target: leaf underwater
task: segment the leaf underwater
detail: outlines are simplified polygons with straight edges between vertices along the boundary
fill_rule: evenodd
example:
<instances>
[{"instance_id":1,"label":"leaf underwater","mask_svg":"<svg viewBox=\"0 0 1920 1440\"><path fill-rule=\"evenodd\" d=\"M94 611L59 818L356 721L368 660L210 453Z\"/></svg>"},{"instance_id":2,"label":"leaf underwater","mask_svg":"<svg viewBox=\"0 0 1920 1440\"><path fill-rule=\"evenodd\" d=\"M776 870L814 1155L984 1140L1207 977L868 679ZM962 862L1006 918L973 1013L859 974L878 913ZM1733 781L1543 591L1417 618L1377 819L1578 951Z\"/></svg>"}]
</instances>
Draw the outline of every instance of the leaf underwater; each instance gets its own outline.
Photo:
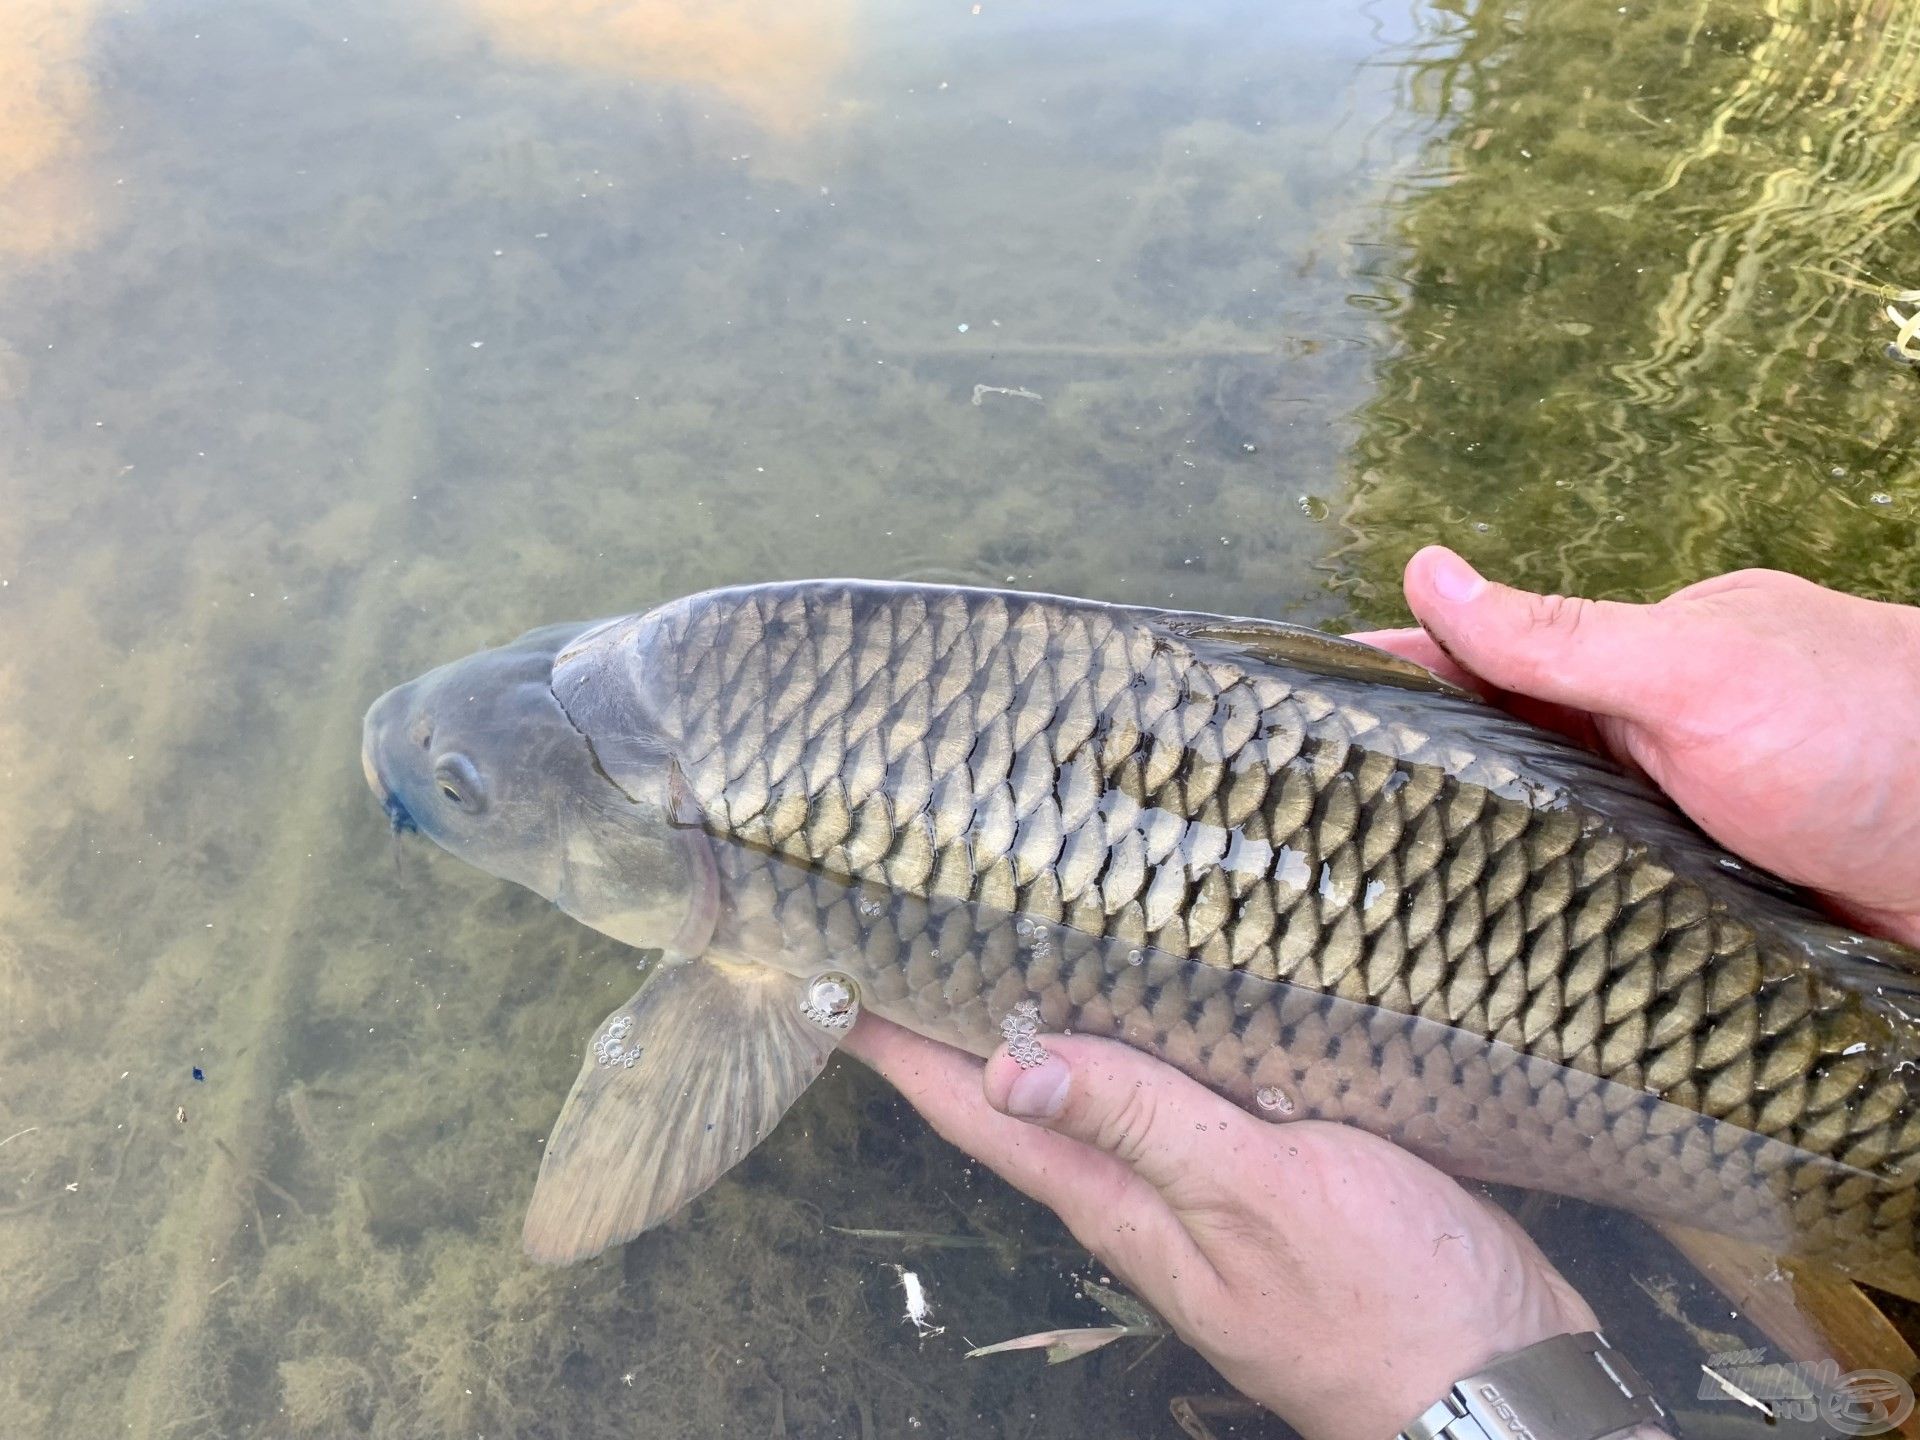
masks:
<instances>
[{"instance_id":1,"label":"leaf underwater","mask_svg":"<svg viewBox=\"0 0 1920 1440\"><path fill-rule=\"evenodd\" d=\"M1122 1325L1100 1327L1049 1330L966 1351L967 1359L1009 1352L1045 1348L1047 1364L1057 1364L1086 1355L1125 1337L1158 1335L1161 1331Z\"/></svg>"}]
</instances>

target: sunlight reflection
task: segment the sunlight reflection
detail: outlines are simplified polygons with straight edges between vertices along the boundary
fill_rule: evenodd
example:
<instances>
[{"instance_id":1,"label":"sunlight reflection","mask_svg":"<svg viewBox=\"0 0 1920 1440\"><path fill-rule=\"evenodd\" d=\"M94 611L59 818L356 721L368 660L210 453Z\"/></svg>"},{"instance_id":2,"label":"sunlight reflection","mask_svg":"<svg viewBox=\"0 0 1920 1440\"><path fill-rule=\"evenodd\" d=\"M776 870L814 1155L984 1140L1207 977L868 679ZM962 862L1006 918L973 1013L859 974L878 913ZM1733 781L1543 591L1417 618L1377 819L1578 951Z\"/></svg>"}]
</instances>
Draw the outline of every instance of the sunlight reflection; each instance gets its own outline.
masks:
<instances>
[{"instance_id":1,"label":"sunlight reflection","mask_svg":"<svg viewBox=\"0 0 1920 1440\"><path fill-rule=\"evenodd\" d=\"M87 242L96 229L96 203L92 175L76 163L85 139L95 96L83 60L98 7L96 0L11 0L0 8L0 256L36 256L71 249Z\"/></svg>"},{"instance_id":2,"label":"sunlight reflection","mask_svg":"<svg viewBox=\"0 0 1920 1440\"><path fill-rule=\"evenodd\" d=\"M538 62L563 64L636 79L673 81L714 89L774 134L796 134L820 117L828 86L846 58L852 15L850 0L812 0L774 7L723 0L465 0L503 53Z\"/></svg>"}]
</instances>

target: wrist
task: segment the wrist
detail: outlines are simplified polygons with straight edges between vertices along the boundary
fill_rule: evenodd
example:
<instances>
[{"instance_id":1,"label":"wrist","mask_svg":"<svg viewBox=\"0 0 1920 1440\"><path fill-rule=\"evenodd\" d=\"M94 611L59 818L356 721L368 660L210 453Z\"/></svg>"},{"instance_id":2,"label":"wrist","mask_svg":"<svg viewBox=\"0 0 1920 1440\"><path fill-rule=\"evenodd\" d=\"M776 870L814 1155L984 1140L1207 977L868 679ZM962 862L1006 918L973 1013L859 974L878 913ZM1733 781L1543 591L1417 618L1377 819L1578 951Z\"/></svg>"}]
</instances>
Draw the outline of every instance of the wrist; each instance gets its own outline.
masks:
<instances>
[{"instance_id":1,"label":"wrist","mask_svg":"<svg viewBox=\"0 0 1920 1440\"><path fill-rule=\"evenodd\" d=\"M1511 1440L1515 1436L1536 1436L1550 1440L1657 1440L1668 1417L1643 1375L1596 1330L1550 1338L1504 1356L1456 1382L1445 1395L1399 1432L1395 1440Z\"/></svg>"},{"instance_id":2,"label":"wrist","mask_svg":"<svg viewBox=\"0 0 1920 1440\"><path fill-rule=\"evenodd\" d=\"M1322 1393L1302 1393L1297 1369L1272 1377L1276 1384L1264 1391L1242 1383L1242 1392L1276 1412L1308 1440L1375 1440L1398 1434L1463 1379L1512 1354L1553 1337L1598 1329L1593 1312L1567 1287L1567 1304L1556 1294L1544 1305L1532 1306L1495 1324L1477 1325L1460 1317L1437 1332L1401 1328L1393 1342L1374 1351L1378 1361L1364 1370L1351 1363L1342 1365L1335 1384Z\"/></svg>"},{"instance_id":3,"label":"wrist","mask_svg":"<svg viewBox=\"0 0 1920 1440\"><path fill-rule=\"evenodd\" d=\"M1410 1376L1402 1396L1403 1422L1413 1418L1450 1391L1458 1381L1498 1361L1554 1337L1599 1330L1598 1320L1589 1304L1557 1271L1542 1259L1543 1273L1527 1301L1512 1308L1500 1323L1461 1329L1448 1337L1449 1343L1434 1347L1423 1377Z\"/></svg>"}]
</instances>

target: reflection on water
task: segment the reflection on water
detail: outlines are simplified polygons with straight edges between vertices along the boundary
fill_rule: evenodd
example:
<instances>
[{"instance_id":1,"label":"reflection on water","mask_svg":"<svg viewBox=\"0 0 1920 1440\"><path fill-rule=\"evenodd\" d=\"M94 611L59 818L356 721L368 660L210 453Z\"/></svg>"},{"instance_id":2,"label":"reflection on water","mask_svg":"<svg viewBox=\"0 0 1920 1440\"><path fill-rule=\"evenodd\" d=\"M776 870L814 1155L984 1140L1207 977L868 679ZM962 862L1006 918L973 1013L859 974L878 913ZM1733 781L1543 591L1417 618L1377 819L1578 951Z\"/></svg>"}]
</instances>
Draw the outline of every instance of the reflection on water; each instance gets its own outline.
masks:
<instances>
[{"instance_id":1,"label":"reflection on water","mask_svg":"<svg viewBox=\"0 0 1920 1440\"><path fill-rule=\"evenodd\" d=\"M503 55L650 82L669 81L707 91L738 108L776 136L807 128L830 102L832 84L849 55L854 13L850 0L821 0L770 7L731 0L695 6L680 0L462 0Z\"/></svg>"},{"instance_id":2,"label":"reflection on water","mask_svg":"<svg viewBox=\"0 0 1920 1440\"><path fill-rule=\"evenodd\" d=\"M1358 449L1344 576L1369 612L1396 613L1398 565L1435 526L1453 530L1469 552L1537 585L1645 598L1707 573L1754 564L1787 568L1880 598L1910 600L1920 591L1914 376L1883 353L1894 334L1871 287L1914 285L1914 189L1920 181L1920 10L1888 0L1752 5L1531 4L1515 26L1508 6L1469 5L1446 41L1417 53L1407 72L1412 101L1446 118L1425 185L1397 206L1400 347L1384 361Z\"/></svg>"},{"instance_id":3,"label":"reflection on water","mask_svg":"<svg viewBox=\"0 0 1920 1440\"><path fill-rule=\"evenodd\" d=\"M441 857L384 844L355 761L361 708L391 681L545 619L613 613L727 581L825 573L960 578L1282 617L1394 616L1398 559L1443 529L1493 567L1538 581L1641 594L1737 563L1776 562L1873 594L1915 594L1913 373L1886 362L1880 303L1844 279L1910 287L1916 40L1911 6L1781 0L1769 16L1710 0L1412 8L1078 5L720 7L642 3L136 5L116 12L27 0L0 13L0 1057L0 1405L22 1435L585 1435L644 1418L648 1433L1105 1435L1159 1427L1169 1396L1219 1385L1175 1347L1048 1370L976 1363L899 1323L893 1261L913 1259L944 1316L979 1342L1085 1319L1061 1233L933 1141L867 1078L836 1066L770 1144L665 1233L589 1267L531 1270L516 1244L542 1141L593 1024L632 989L632 956ZM1633 1278L1694 1328L1725 1316L1685 1266L1618 1221L1553 1211L1576 1278L1604 1287L1614 1246L1641 1245ZM1608 1323L1694 1344L1628 1286ZM832 1225L972 1240L913 1252Z\"/></svg>"},{"instance_id":4,"label":"reflection on water","mask_svg":"<svg viewBox=\"0 0 1920 1440\"><path fill-rule=\"evenodd\" d=\"M82 245L91 234L100 197L93 192L86 154L97 116L87 58L99 7L93 0L16 0L0 10L0 257L41 255ZM6 397L5 376L0 376L0 400Z\"/></svg>"}]
</instances>

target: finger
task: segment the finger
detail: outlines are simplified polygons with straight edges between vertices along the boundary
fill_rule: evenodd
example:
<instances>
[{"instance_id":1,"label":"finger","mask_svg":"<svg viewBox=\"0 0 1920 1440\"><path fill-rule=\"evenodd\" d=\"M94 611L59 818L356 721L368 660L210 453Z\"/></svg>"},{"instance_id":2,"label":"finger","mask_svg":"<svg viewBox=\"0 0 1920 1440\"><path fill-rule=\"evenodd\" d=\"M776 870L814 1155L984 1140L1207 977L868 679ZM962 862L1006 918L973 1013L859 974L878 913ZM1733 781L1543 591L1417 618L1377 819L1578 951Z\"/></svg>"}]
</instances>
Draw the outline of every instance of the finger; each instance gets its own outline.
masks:
<instances>
[{"instance_id":1,"label":"finger","mask_svg":"<svg viewBox=\"0 0 1920 1440\"><path fill-rule=\"evenodd\" d=\"M1027 1194L1051 1206L1055 1193L1076 1188L1096 1188L1109 1193L1125 1184L1129 1172L1115 1159L1012 1117L988 1105L982 1090L983 1063L968 1054L928 1039L871 1014L863 1014L839 1047L878 1072L947 1140L971 1154Z\"/></svg>"},{"instance_id":2,"label":"finger","mask_svg":"<svg viewBox=\"0 0 1920 1440\"><path fill-rule=\"evenodd\" d=\"M1466 689L1532 723L1564 735L1589 748L1610 749L1587 710L1547 703L1498 687L1461 666L1424 629L1412 628L1392 631L1359 632L1346 637L1398 655L1422 665L1446 681Z\"/></svg>"},{"instance_id":3,"label":"finger","mask_svg":"<svg viewBox=\"0 0 1920 1440\"><path fill-rule=\"evenodd\" d=\"M1459 664L1501 689L1564 706L1644 723L1666 713L1683 678L1671 625L1651 615L1651 607L1537 594L1486 581L1452 550L1430 545L1410 559L1404 579L1408 602L1425 629Z\"/></svg>"},{"instance_id":4,"label":"finger","mask_svg":"<svg viewBox=\"0 0 1920 1440\"><path fill-rule=\"evenodd\" d=\"M840 1047L887 1078L938 1133L1033 1199L1055 1211L1083 1245L1125 1275L1146 1285L1165 1270L1178 1274L1184 1265L1196 1278L1211 1269L1160 1194L1119 1158L990 1106L982 1090L982 1063L959 1051L927 1039L870 1014L863 1014Z\"/></svg>"},{"instance_id":5,"label":"finger","mask_svg":"<svg viewBox=\"0 0 1920 1440\"><path fill-rule=\"evenodd\" d=\"M1121 1043L1089 1036L1045 1036L1045 1060L1023 1066L1002 1049L988 1060L984 1078L986 1099L994 1108L1077 1141L1121 1163L1179 1208L1195 1208L1219 1197L1222 1170L1263 1122L1159 1060Z\"/></svg>"}]
</instances>

